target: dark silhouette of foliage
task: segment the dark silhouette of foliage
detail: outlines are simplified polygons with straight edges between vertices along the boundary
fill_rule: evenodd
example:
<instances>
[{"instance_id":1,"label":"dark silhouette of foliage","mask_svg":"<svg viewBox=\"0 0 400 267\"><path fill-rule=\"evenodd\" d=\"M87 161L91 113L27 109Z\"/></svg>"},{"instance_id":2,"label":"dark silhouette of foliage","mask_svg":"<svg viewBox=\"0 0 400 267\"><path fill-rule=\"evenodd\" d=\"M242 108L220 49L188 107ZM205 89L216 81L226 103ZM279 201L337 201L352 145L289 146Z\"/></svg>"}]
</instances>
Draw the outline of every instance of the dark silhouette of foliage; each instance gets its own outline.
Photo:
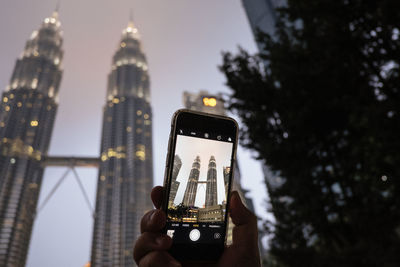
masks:
<instances>
[{"instance_id":1,"label":"dark silhouette of foliage","mask_svg":"<svg viewBox=\"0 0 400 267\"><path fill-rule=\"evenodd\" d=\"M280 9L275 37L260 33L258 38L265 44L265 51L254 56L241 49L238 54L224 53L221 69L225 74L232 94L228 100L231 110L240 117L244 126L241 133L241 143L258 153L258 157L270 167L275 176L281 177L282 184L267 187L272 201L270 207L276 219L271 242L271 254L284 266L400 266L400 70L400 1L394 0L378 1L362 1L340 0L331 1L297 0L288 2L287 7Z\"/></svg>"}]
</instances>

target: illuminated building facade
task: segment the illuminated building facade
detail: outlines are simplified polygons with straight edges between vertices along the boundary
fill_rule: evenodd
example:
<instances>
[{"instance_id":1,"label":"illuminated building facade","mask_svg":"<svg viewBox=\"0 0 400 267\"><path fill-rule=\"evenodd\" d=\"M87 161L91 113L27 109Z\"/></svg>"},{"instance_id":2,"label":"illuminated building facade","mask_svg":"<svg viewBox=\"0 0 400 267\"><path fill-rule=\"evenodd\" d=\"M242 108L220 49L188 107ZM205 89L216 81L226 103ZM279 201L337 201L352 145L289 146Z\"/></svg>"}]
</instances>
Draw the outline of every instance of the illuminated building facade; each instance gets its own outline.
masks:
<instances>
[{"instance_id":1,"label":"illuminated building facade","mask_svg":"<svg viewBox=\"0 0 400 267\"><path fill-rule=\"evenodd\" d=\"M223 222L225 214L225 210L224 205L212 205L214 206L209 206L204 208L200 208L198 211L198 222Z\"/></svg>"},{"instance_id":2,"label":"illuminated building facade","mask_svg":"<svg viewBox=\"0 0 400 267\"><path fill-rule=\"evenodd\" d=\"M206 200L205 207L207 207L214 206L218 204L217 193L217 176L216 161L214 156L211 156L208 167L207 178L206 196Z\"/></svg>"},{"instance_id":3,"label":"illuminated building facade","mask_svg":"<svg viewBox=\"0 0 400 267\"><path fill-rule=\"evenodd\" d=\"M172 173L171 187L170 191L169 202L169 206L172 206L174 202L176 195L180 184L181 183L177 181L177 177L179 173L180 169L182 165L182 162L179 156L177 155L175 155Z\"/></svg>"},{"instance_id":4,"label":"illuminated building facade","mask_svg":"<svg viewBox=\"0 0 400 267\"><path fill-rule=\"evenodd\" d=\"M16 63L10 82L2 96L0 107L0 266L24 266L28 252L31 235L43 174L42 161L47 154L57 108L57 97L62 75L61 65L63 56L62 44L63 40L58 17L58 12L54 12L51 17L46 18L39 29L35 31L27 42L23 53Z\"/></svg>"},{"instance_id":5,"label":"illuminated building facade","mask_svg":"<svg viewBox=\"0 0 400 267\"><path fill-rule=\"evenodd\" d=\"M147 70L146 58L141 47L140 39L137 28L130 22L127 28L123 30L122 37L112 62L112 69L108 77L107 100L104 109L101 148L101 160L98 179L94 228L93 233L91 262L92 266L133 266L132 252L134 242L140 234L140 220L144 213L153 208L149 195L153 186L152 145L152 115L150 101L149 76Z\"/></svg>"},{"instance_id":6,"label":"illuminated building facade","mask_svg":"<svg viewBox=\"0 0 400 267\"><path fill-rule=\"evenodd\" d=\"M183 200L183 204L186 206L190 207L194 206L196 198L198 183L200 171L200 164L201 164L199 155L197 156L194 161L192 165L192 169L191 169L186 187Z\"/></svg>"},{"instance_id":7,"label":"illuminated building facade","mask_svg":"<svg viewBox=\"0 0 400 267\"><path fill-rule=\"evenodd\" d=\"M213 95L202 89L198 94L188 93L190 92L184 92L183 99L184 104L185 108L197 111L214 114L219 115L225 115L225 109L224 104L222 100L222 96L220 94L216 95Z\"/></svg>"}]
</instances>

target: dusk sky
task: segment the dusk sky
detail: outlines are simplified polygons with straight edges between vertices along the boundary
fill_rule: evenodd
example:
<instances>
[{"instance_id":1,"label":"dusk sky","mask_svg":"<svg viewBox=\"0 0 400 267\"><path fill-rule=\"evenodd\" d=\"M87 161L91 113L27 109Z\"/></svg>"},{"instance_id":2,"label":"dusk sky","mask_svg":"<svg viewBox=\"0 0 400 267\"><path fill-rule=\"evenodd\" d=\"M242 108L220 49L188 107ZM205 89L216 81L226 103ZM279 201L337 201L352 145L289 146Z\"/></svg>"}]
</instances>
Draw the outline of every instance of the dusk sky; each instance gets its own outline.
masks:
<instances>
[{"instance_id":1,"label":"dusk sky","mask_svg":"<svg viewBox=\"0 0 400 267\"><path fill-rule=\"evenodd\" d=\"M213 93L229 93L224 76L218 69L222 62L221 51L237 52L238 44L253 54L257 49L240 0L149 0L85 1L69 0L61 1L60 20L64 35L64 72L60 88L58 111L49 151L49 155L80 156L99 156L102 121L102 110L105 103L107 76L111 69L111 60L120 40L122 31L128 24L130 9L133 8L134 22L140 33L143 49L147 57L150 78L151 104L153 109L154 185L162 184L171 116L178 109L183 107L182 100L183 91L198 92L201 88ZM93 222L90 211L74 177L70 174L44 208L40 210L35 221L27 263L27 267L40 266L82 266L89 261ZM56 6L57 0L1 0L0 5L0 34L1 38L0 61L0 91L4 90L9 82L17 57L21 55L26 42L34 30L38 29L44 18L50 16ZM239 148L238 156L242 177L242 186L250 191L249 195L253 198L257 214L262 217L267 217L265 202L267 197L260 163L252 159L251 153ZM88 193L93 208L95 200L97 169L77 168L78 173ZM53 167L46 169L39 201L39 206L66 169Z\"/></svg>"}]
</instances>

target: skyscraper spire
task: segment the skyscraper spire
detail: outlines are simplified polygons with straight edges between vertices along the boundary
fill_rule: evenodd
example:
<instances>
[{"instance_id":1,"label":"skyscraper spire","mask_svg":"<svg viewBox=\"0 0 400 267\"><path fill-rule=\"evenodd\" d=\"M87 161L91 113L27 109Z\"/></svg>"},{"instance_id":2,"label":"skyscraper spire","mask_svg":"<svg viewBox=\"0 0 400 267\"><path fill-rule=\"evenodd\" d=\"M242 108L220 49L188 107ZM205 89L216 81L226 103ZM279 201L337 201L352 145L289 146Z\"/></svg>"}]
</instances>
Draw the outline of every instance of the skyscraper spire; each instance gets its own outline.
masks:
<instances>
[{"instance_id":1,"label":"skyscraper spire","mask_svg":"<svg viewBox=\"0 0 400 267\"><path fill-rule=\"evenodd\" d=\"M60 0L58 0L56 5L55 12L59 13L60 5Z\"/></svg>"},{"instance_id":2,"label":"skyscraper spire","mask_svg":"<svg viewBox=\"0 0 400 267\"><path fill-rule=\"evenodd\" d=\"M107 92L107 96L109 100L114 98L116 95L133 96L141 98L150 103L150 88L148 73L148 68L145 55L142 49L139 34L137 28L131 23L123 30L121 39L117 50L113 58L112 72L110 74L109 82ZM124 73L130 73L133 71L137 73L134 75L127 75ZM124 75L125 79L118 78L120 75ZM141 77L139 80L137 75Z\"/></svg>"},{"instance_id":3,"label":"skyscraper spire","mask_svg":"<svg viewBox=\"0 0 400 267\"><path fill-rule=\"evenodd\" d=\"M129 16L130 14L129 18L129 22L133 24L133 8L130 8L130 12Z\"/></svg>"}]
</instances>

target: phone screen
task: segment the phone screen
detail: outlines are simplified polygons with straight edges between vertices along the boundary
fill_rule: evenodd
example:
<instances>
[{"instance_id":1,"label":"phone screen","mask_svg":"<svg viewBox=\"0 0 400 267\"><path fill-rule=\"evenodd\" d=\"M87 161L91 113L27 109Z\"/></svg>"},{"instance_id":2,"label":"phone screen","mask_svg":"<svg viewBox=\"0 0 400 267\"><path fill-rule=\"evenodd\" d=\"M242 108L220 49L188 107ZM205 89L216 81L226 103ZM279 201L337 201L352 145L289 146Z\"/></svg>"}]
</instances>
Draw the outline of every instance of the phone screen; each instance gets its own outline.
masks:
<instances>
[{"instance_id":1,"label":"phone screen","mask_svg":"<svg viewBox=\"0 0 400 267\"><path fill-rule=\"evenodd\" d=\"M175 147L172 151L172 167L168 199L166 232L173 240L173 244L224 244L226 230L227 208L227 199L230 188L231 174L236 137L225 133L202 131L185 128L177 128L175 134Z\"/></svg>"}]
</instances>

